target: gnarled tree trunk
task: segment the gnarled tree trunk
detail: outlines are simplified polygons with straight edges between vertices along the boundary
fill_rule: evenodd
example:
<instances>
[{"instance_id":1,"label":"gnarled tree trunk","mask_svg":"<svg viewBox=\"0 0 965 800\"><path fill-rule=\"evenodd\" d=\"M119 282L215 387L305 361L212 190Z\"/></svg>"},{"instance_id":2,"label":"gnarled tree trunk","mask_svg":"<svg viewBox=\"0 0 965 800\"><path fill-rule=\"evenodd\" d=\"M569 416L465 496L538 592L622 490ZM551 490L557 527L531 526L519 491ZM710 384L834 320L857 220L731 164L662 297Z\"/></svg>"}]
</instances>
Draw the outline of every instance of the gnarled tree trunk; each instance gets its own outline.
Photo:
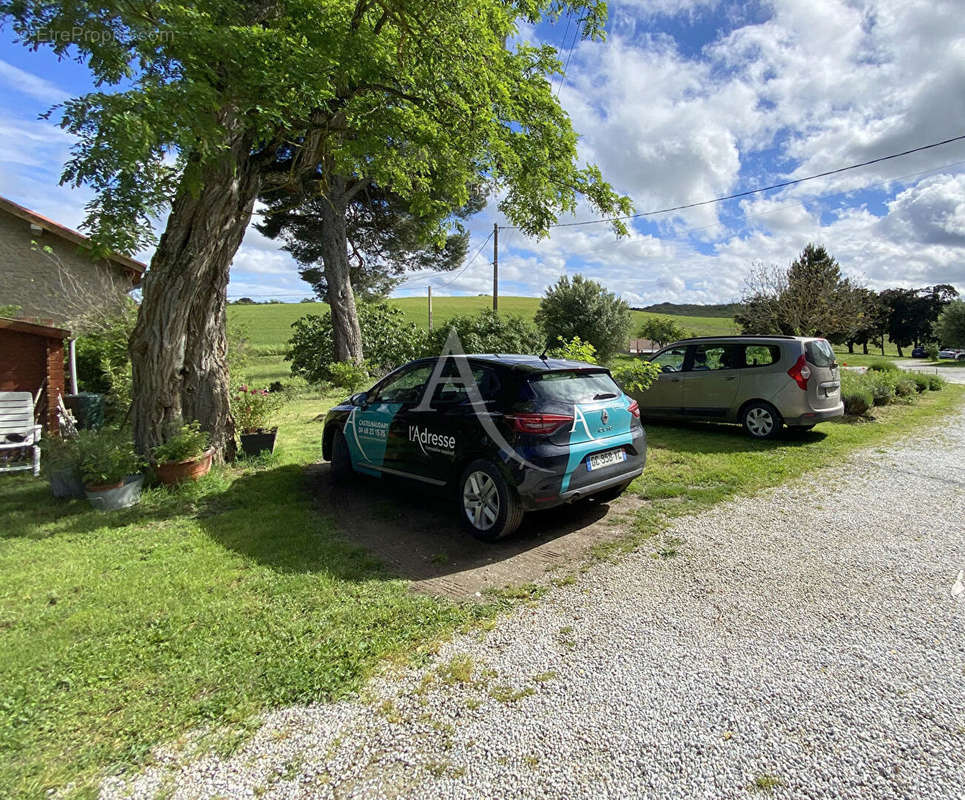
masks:
<instances>
[{"instance_id":1,"label":"gnarled tree trunk","mask_svg":"<svg viewBox=\"0 0 965 800\"><path fill-rule=\"evenodd\" d=\"M346 212L349 200L344 179L336 177L332 181L326 197L327 202L322 203L325 237L322 255L328 289L328 298L332 320L334 339L334 352L336 361L347 361L360 362L363 357L361 334L350 276L346 227Z\"/></svg>"},{"instance_id":2,"label":"gnarled tree trunk","mask_svg":"<svg viewBox=\"0 0 965 800\"><path fill-rule=\"evenodd\" d=\"M163 441L166 423L181 417L186 421L196 420L210 433L219 457L231 459L235 451L234 424L230 411L226 350L226 289L230 265L250 220L259 185L259 171L252 161L250 141L242 135L219 163L202 168L200 186L180 188L143 285L143 299L130 343L134 397L132 415L135 443L140 453L148 455L152 447Z\"/></svg>"}]
</instances>

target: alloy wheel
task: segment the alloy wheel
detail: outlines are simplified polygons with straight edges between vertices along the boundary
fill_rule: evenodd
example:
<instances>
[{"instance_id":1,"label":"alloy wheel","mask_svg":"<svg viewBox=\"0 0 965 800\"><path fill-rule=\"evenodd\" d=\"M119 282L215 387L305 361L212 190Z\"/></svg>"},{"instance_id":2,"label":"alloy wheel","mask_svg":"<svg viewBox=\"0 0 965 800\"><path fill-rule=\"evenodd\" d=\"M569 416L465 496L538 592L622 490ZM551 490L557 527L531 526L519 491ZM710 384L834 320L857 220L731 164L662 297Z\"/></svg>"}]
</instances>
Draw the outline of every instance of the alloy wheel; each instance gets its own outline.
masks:
<instances>
[{"instance_id":1,"label":"alloy wheel","mask_svg":"<svg viewBox=\"0 0 965 800\"><path fill-rule=\"evenodd\" d=\"M498 489L495 480L484 471L475 471L468 476L463 486L463 507L466 515L471 524L478 530L483 531L490 529L495 523L499 514L500 505Z\"/></svg>"},{"instance_id":2,"label":"alloy wheel","mask_svg":"<svg viewBox=\"0 0 965 800\"><path fill-rule=\"evenodd\" d=\"M748 429L754 436L765 437L772 432L774 425L774 420L772 415L766 408L755 407L748 411L746 417L746 424Z\"/></svg>"}]
</instances>

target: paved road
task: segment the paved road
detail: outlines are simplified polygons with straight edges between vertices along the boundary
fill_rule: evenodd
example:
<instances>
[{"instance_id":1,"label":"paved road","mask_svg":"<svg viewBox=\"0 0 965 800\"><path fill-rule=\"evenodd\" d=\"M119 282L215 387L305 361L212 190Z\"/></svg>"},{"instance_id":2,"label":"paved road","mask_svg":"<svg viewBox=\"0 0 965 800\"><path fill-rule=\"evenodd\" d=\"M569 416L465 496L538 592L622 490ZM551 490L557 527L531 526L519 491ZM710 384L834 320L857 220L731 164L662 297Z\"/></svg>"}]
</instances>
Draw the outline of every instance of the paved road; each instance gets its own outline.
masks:
<instances>
[{"instance_id":1,"label":"paved road","mask_svg":"<svg viewBox=\"0 0 965 800\"><path fill-rule=\"evenodd\" d=\"M104 795L146 797L160 788L175 786L174 797L224 797L601 798L741 798L765 795L783 798L965 799L965 603L953 598L952 586L965 561L965 415L938 430L861 454L844 466L812 474L808 479L680 521L671 534L683 540L677 556L658 560L642 553L594 568L573 585L557 588L534 607L521 608L487 634L466 635L446 644L428 667L376 680L363 702L290 709L272 714L250 744L226 762L212 756L183 766L172 757L130 784L106 783Z\"/></svg>"},{"instance_id":2,"label":"paved road","mask_svg":"<svg viewBox=\"0 0 965 800\"><path fill-rule=\"evenodd\" d=\"M965 383L965 365L958 367L949 367L935 366L926 360L920 359L909 359L897 362L902 368L910 370L940 375L950 382L957 383Z\"/></svg>"}]
</instances>

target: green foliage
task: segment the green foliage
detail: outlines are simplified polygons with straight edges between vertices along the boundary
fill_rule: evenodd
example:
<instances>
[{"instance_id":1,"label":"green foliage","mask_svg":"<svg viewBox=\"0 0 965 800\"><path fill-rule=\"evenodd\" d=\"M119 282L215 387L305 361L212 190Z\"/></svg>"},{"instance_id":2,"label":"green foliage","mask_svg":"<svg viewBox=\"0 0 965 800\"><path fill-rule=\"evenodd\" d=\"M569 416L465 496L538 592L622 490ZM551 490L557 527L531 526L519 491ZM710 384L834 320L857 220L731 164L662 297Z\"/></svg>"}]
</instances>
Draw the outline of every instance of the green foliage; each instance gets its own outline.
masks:
<instances>
[{"instance_id":1,"label":"green foliage","mask_svg":"<svg viewBox=\"0 0 965 800\"><path fill-rule=\"evenodd\" d=\"M356 364L352 362L335 362L329 366L330 382L333 386L354 392L363 387L371 378L365 364Z\"/></svg>"},{"instance_id":2,"label":"green foliage","mask_svg":"<svg viewBox=\"0 0 965 800\"><path fill-rule=\"evenodd\" d=\"M377 374L382 374L423 354L426 349L427 333L412 323L406 322L402 311L385 303L370 304L359 303L358 310L363 352L370 369ZM310 314L297 319L292 325L294 332L289 340L289 348L285 358L290 361L292 375L304 377L308 382L315 385L332 380L331 368L335 361L333 333L330 314L319 315Z\"/></svg>"},{"instance_id":3,"label":"green foliage","mask_svg":"<svg viewBox=\"0 0 965 800\"><path fill-rule=\"evenodd\" d=\"M868 380L868 384L873 395L873 401L875 406L883 406L892 403L896 397L896 381L893 373L887 372L870 372L865 374Z\"/></svg>"},{"instance_id":4,"label":"green foliage","mask_svg":"<svg viewBox=\"0 0 965 800\"><path fill-rule=\"evenodd\" d=\"M119 483L127 476L138 472L143 464L136 452L129 432L119 429L106 427L97 431L83 430L78 433L77 442L79 457L79 471L85 485L107 485Z\"/></svg>"},{"instance_id":5,"label":"green foliage","mask_svg":"<svg viewBox=\"0 0 965 800\"><path fill-rule=\"evenodd\" d=\"M895 363L891 361L883 359L876 359L868 365L867 370L873 372L897 372L899 369Z\"/></svg>"},{"instance_id":6,"label":"green foliage","mask_svg":"<svg viewBox=\"0 0 965 800\"><path fill-rule=\"evenodd\" d=\"M926 357L927 358L932 361L937 361L939 358L940 347L936 344L932 343L925 347Z\"/></svg>"},{"instance_id":7,"label":"green foliage","mask_svg":"<svg viewBox=\"0 0 965 800\"><path fill-rule=\"evenodd\" d=\"M934 327L934 333L943 347L952 348L965 348L965 301L955 300L946 305L939 315Z\"/></svg>"},{"instance_id":8,"label":"green foliage","mask_svg":"<svg viewBox=\"0 0 965 800\"><path fill-rule=\"evenodd\" d=\"M845 414L855 416L865 415L872 408L874 401L874 397L872 393L869 389L861 387L842 389L842 398L844 405Z\"/></svg>"},{"instance_id":9,"label":"green foliage","mask_svg":"<svg viewBox=\"0 0 965 800\"><path fill-rule=\"evenodd\" d=\"M629 363L622 363L611 370L614 379L624 392L631 394L643 392L656 380L660 373L659 365L644 359L635 359Z\"/></svg>"},{"instance_id":10,"label":"green foliage","mask_svg":"<svg viewBox=\"0 0 965 800\"><path fill-rule=\"evenodd\" d=\"M210 437L208 432L201 430L197 420L186 424L177 424L169 425L164 433L164 442L153 449L152 454L155 462L159 464L171 462L178 462L198 458L205 453L210 445Z\"/></svg>"},{"instance_id":11,"label":"green foliage","mask_svg":"<svg viewBox=\"0 0 965 800\"><path fill-rule=\"evenodd\" d=\"M287 180L295 186L318 168L399 193L417 215L441 223L480 174L501 194L500 210L527 234L544 233L560 212L573 211L580 194L603 216L630 213L630 200L616 195L594 166L578 166L577 137L547 78L562 68L553 46L530 44L517 35L520 25L572 12L584 38L603 38L607 6L601 0L544 0L522 3L482 0L384 5L374 3L228 4L215 0L167 3L160 14L122 3L106 7L63 2L36 4L4 0L0 6L18 40L29 47L50 47L58 57L74 58L88 66L97 91L68 101L59 110L61 126L78 138L62 177L66 183L90 185L94 190L87 221L97 245L131 253L153 242L152 220L179 191L190 191L227 158L267 174L278 165L288 165ZM48 37L50 31L84 30L84 37Z\"/></svg>"},{"instance_id":12,"label":"green foliage","mask_svg":"<svg viewBox=\"0 0 965 800\"><path fill-rule=\"evenodd\" d=\"M650 317L638 328L638 337L649 339L661 347L665 345L689 337L688 332L669 317Z\"/></svg>"},{"instance_id":13,"label":"green foliage","mask_svg":"<svg viewBox=\"0 0 965 800\"><path fill-rule=\"evenodd\" d=\"M251 433L268 428L273 417L283 406L286 398L281 392L271 392L267 389L256 388L243 384L234 391L231 396L231 410L237 429L242 433Z\"/></svg>"},{"instance_id":14,"label":"green foliage","mask_svg":"<svg viewBox=\"0 0 965 800\"><path fill-rule=\"evenodd\" d=\"M912 374L916 386L916 390L920 393L930 390L928 376L917 372Z\"/></svg>"},{"instance_id":15,"label":"green foliage","mask_svg":"<svg viewBox=\"0 0 965 800\"><path fill-rule=\"evenodd\" d=\"M898 379L895 383L895 390L898 397L908 398L917 394L917 383L914 377L907 375Z\"/></svg>"},{"instance_id":16,"label":"green foliage","mask_svg":"<svg viewBox=\"0 0 965 800\"><path fill-rule=\"evenodd\" d=\"M227 356L229 377L241 376L251 360L251 343L249 329L245 322L234 319L228 319L226 332L227 342Z\"/></svg>"},{"instance_id":17,"label":"green foliage","mask_svg":"<svg viewBox=\"0 0 965 800\"><path fill-rule=\"evenodd\" d=\"M550 357L584 362L593 364L597 363L595 347L591 343L583 341L579 336L575 336L571 340L566 341L561 338L558 338L559 346L547 352Z\"/></svg>"},{"instance_id":18,"label":"green foliage","mask_svg":"<svg viewBox=\"0 0 965 800\"><path fill-rule=\"evenodd\" d=\"M577 336L593 345L600 360L605 363L616 353L625 350L631 322L631 313L628 305L600 284L577 274L572 279L563 275L546 293L540 304L534 319L544 333L545 342L568 341Z\"/></svg>"},{"instance_id":19,"label":"green foliage","mask_svg":"<svg viewBox=\"0 0 965 800\"><path fill-rule=\"evenodd\" d=\"M132 391L132 379L130 359L128 351L128 341L136 323L138 308L132 299L125 297L114 313L110 313L100 319L86 332L77 338L76 355L79 390L106 395L106 415L109 420L119 424L125 418L131 403Z\"/></svg>"},{"instance_id":20,"label":"green foliage","mask_svg":"<svg viewBox=\"0 0 965 800\"><path fill-rule=\"evenodd\" d=\"M940 391L945 388L947 381L939 375L928 375L928 388L932 391Z\"/></svg>"},{"instance_id":21,"label":"green foliage","mask_svg":"<svg viewBox=\"0 0 965 800\"><path fill-rule=\"evenodd\" d=\"M504 353L539 354L543 350L544 340L538 329L532 323L514 315L498 315L489 310L484 310L472 315L456 315L430 333L422 355L437 355L443 352L451 330L456 332L465 353Z\"/></svg>"},{"instance_id":22,"label":"green foliage","mask_svg":"<svg viewBox=\"0 0 965 800\"><path fill-rule=\"evenodd\" d=\"M959 295L951 285L941 284L917 289L889 289L881 292L879 297L886 310L885 329L891 342L898 346L900 356L901 348L917 342L929 342L934 339L933 328L943 309Z\"/></svg>"},{"instance_id":23,"label":"green foliage","mask_svg":"<svg viewBox=\"0 0 965 800\"><path fill-rule=\"evenodd\" d=\"M42 456L41 465L48 473L61 470L79 470L81 454L77 437L45 436L41 441Z\"/></svg>"},{"instance_id":24,"label":"green foliage","mask_svg":"<svg viewBox=\"0 0 965 800\"><path fill-rule=\"evenodd\" d=\"M22 310L22 306L11 304L0 305L0 317L9 318L16 318Z\"/></svg>"}]
</instances>

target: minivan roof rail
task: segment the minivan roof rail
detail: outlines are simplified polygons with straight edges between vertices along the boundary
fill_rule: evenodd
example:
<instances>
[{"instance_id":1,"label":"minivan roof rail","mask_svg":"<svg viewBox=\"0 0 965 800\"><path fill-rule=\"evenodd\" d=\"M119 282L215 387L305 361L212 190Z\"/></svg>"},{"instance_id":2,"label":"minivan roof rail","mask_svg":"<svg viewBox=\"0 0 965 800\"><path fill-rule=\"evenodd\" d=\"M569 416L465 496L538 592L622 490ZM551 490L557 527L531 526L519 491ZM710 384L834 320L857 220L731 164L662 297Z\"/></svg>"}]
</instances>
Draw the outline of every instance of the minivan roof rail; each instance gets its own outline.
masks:
<instances>
[{"instance_id":1,"label":"minivan roof rail","mask_svg":"<svg viewBox=\"0 0 965 800\"><path fill-rule=\"evenodd\" d=\"M809 338L807 337L798 337L790 335L768 334L722 334L714 336L702 336L688 337L677 340L678 342L691 341L728 339L781 339L794 340L800 338Z\"/></svg>"}]
</instances>

